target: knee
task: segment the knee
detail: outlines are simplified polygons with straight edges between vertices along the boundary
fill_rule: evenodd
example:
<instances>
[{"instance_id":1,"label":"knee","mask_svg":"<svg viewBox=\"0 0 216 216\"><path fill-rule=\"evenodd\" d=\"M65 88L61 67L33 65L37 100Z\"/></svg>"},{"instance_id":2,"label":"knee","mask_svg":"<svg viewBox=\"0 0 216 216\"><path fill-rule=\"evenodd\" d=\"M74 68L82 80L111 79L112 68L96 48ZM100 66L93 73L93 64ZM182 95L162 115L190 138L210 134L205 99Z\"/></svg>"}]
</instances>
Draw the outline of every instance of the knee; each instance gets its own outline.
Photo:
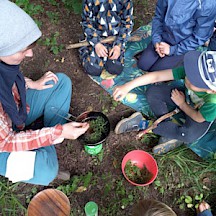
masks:
<instances>
[{"instance_id":1,"label":"knee","mask_svg":"<svg viewBox=\"0 0 216 216\"><path fill-rule=\"evenodd\" d=\"M102 72L102 70L103 68L99 66L94 65L96 66L91 65L89 62L85 62L87 63L84 63L84 67L87 74L94 76L100 76Z\"/></svg>"},{"instance_id":2,"label":"knee","mask_svg":"<svg viewBox=\"0 0 216 216\"><path fill-rule=\"evenodd\" d=\"M64 83L62 84L68 88L70 88L72 85L72 81L66 74L62 73L58 73L56 74L59 80L59 83Z\"/></svg>"},{"instance_id":3,"label":"knee","mask_svg":"<svg viewBox=\"0 0 216 216\"><path fill-rule=\"evenodd\" d=\"M106 70L111 74L121 75L120 74L122 73L123 69L123 65L119 61L107 60L106 64L105 65Z\"/></svg>"},{"instance_id":4,"label":"knee","mask_svg":"<svg viewBox=\"0 0 216 216\"><path fill-rule=\"evenodd\" d=\"M72 81L66 74L62 73L58 73L56 74L58 78L57 86L58 84L58 89L64 91L65 93L68 92L68 94L71 94L72 90Z\"/></svg>"},{"instance_id":5,"label":"knee","mask_svg":"<svg viewBox=\"0 0 216 216\"><path fill-rule=\"evenodd\" d=\"M189 130L187 130L187 133L181 133L182 140L183 140L185 144L193 143L194 142L199 139L199 136L196 136L196 134L193 130L193 132Z\"/></svg>"}]
</instances>

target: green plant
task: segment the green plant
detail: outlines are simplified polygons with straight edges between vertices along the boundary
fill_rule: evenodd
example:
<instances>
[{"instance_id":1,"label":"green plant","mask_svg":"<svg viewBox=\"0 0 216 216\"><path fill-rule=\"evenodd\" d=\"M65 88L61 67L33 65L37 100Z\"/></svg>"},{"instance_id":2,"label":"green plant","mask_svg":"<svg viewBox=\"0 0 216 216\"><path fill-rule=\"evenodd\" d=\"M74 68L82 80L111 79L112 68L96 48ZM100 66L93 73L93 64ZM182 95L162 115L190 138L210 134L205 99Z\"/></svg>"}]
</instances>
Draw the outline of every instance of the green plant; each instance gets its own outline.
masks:
<instances>
[{"instance_id":1,"label":"green plant","mask_svg":"<svg viewBox=\"0 0 216 216\"><path fill-rule=\"evenodd\" d=\"M94 185L94 181L92 181L93 174L92 172L88 172L86 175L80 176L74 175L69 184L65 185L61 185L56 188L57 189L63 192L68 196L73 192L81 192L85 191L90 184L91 182L91 185Z\"/></svg>"},{"instance_id":2,"label":"green plant","mask_svg":"<svg viewBox=\"0 0 216 216\"><path fill-rule=\"evenodd\" d=\"M76 14L81 14L82 8L82 0L62 0L62 3L63 1L65 8L69 11L67 12L71 12L71 11L75 13Z\"/></svg>"},{"instance_id":3,"label":"green plant","mask_svg":"<svg viewBox=\"0 0 216 216\"><path fill-rule=\"evenodd\" d=\"M193 211L196 205L196 201L199 201L200 197L205 197L205 200L208 201L208 197L215 196L216 168L216 160L208 161L204 161L199 159L195 156L193 152L185 147L181 147L162 156L157 156L157 163L160 171L159 171L157 179L154 183L158 183L155 187L163 192L179 194L180 192L185 195L180 195L175 199L173 204L177 204L181 209L192 206ZM191 201L190 196L192 199L192 203Z\"/></svg>"},{"instance_id":4,"label":"green plant","mask_svg":"<svg viewBox=\"0 0 216 216\"><path fill-rule=\"evenodd\" d=\"M42 45L48 46L50 51L55 55L56 55L63 50L63 46L61 43L60 46L57 42L57 38L61 35L60 34L59 32L54 32L56 33L52 34L50 38L46 38L44 41L41 41Z\"/></svg>"},{"instance_id":5,"label":"green plant","mask_svg":"<svg viewBox=\"0 0 216 216\"><path fill-rule=\"evenodd\" d=\"M87 143L95 143L99 142L101 138L107 131L107 122L104 118L99 116L95 119L88 121L89 125L90 125L88 130L84 135L84 141Z\"/></svg>"},{"instance_id":6,"label":"green plant","mask_svg":"<svg viewBox=\"0 0 216 216\"><path fill-rule=\"evenodd\" d=\"M185 205L188 208L196 208L194 209L198 208L199 203L203 200L203 196L205 196L201 193L202 194L196 194L195 196L183 195L177 200L178 205L179 203L179 208L181 209L185 209Z\"/></svg>"},{"instance_id":7,"label":"green plant","mask_svg":"<svg viewBox=\"0 0 216 216\"><path fill-rule=\"evenodd\" d=\"M31 16L37 15L43 12L44 10L42 6L40 5L36 5L32 3L31 4L29 0L15 0L14 2L20 7L24 9L26 12L27 13Z\"/></svg>"},{"instance_id":8,"label":"green plant","mask_svg":"<svg viewBox=\"0 0 216 216\"><path fill-rule=\"evenodd\" d=\"M58 2L55 0L46 0L53 6L59 6L59 2Z\"/></svg>"},{"instance_id":9,"label":"green plant","mask_svg":"<svg viewBox=\"0 0 216 216\"><path fill-rule=\"evenodd\" d=\"M153 133L148 133L146 134L142 137L141 142L142 143L146 145L150 145L151 143L151 147L152 146L158 143L159 136Z\"/></svg>"},{"instance_id":10,"label":"green plant","mask_svg":"<svg viewBox=\"0 0 216 216\"><path fill-rule=\"evenodd\" d=\"M22 205L20 199L19 201L19 196L21 196L22 195L18 195L16 190L19 184L19 183L12 184L2 178L0 178L0 206L1 212L3 216L9 216L14 215L12 216L19 215L24 215L26 212L26 208Z\"/></svg>"},{"instance_id":11,"label":"green plant","mask_svg":"<svg viewBox=\"0 0 216 216\"><path fill-rule=\"evenodd\" d=\"M165 191L165 189L163 185L160 180L156 180L155 182L154 180L154 188L160 191L158 192L161 193L163 195Z\"/></svg>"},{"instance_id":12,"label":"green plant","mask_svg":"<svg viewBox=\"0 0 216 216\"><path fill-rule=\"evenodd\" d=\"M27 195L26 196L26 202L27 204L30 203L31 200L38 191L36 187L32 187L31 191L32 192Z\"/></svg>"},{"instance_id":13,"label":"green plant","mask_svg":"<svg viewBox=\"0 0 216 216\"><path fill-rule=\"evenodd\" d=\"M143 167L139 167L134 163L130 160L128 160L126 164L124 169L125 173L128 178L129 179L133 182L139 184L144 184L148 182L152 177L152 172L151 174L143 163Z\"/></svg>"},{"instance_id":14,"label":"green plant","mask_svg":"<svg viewBox=\"0 0 216 216\"><path fill-rule=\"evenodd\" d=\"M51 23L56 24L58 23L59 19L59 12L46 11L46 13L49 18L51 22Z\"/></svg>"}]
</instances>

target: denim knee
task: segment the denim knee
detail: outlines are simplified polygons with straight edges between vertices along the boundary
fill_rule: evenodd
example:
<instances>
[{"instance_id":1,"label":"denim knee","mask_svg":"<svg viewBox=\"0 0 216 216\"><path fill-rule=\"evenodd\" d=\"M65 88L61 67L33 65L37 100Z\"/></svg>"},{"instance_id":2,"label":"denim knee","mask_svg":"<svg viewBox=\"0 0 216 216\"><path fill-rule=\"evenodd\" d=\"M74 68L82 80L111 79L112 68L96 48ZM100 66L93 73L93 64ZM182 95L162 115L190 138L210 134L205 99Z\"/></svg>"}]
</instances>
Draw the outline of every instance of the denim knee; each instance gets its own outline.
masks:
<instances>
[{"instance_id":1,"label":"denim knee","mask_svg":"<svg viewBox=\"0 0 216 216\"><path fill-rule=\"evenodd\" d=\"M66 74L62 73L56 73L57 76L59 80L59 84L60 83L62 82L64 86L68 89L69 87L69 90L72 86L72 81Z\"/></svg>"}]
</instances>

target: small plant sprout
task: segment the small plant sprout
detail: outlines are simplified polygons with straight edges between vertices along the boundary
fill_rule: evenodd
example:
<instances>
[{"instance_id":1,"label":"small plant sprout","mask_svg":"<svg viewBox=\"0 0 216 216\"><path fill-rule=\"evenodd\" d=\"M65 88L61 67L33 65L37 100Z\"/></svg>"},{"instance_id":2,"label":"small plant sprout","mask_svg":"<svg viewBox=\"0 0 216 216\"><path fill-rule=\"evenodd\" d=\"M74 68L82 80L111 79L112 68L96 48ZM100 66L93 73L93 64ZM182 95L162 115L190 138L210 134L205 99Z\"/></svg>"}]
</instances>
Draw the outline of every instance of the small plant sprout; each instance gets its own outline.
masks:
<instances>
[{"instance_id":1,"label":"small plant sprout","mask_svg":"<svg viewBox=\"0 0 216 216\"><path fill-rule=\"evenodd\" d=\"M55 55L56 55L63 50L63 45L61 44L59 45L57 41L57 39L60 35L60 33L58 32L54 32L56 33L52 34L50 38L46 38L45 41L42 41L42 44L49 47L49 50Z\"/></svg>"}]
</instances>

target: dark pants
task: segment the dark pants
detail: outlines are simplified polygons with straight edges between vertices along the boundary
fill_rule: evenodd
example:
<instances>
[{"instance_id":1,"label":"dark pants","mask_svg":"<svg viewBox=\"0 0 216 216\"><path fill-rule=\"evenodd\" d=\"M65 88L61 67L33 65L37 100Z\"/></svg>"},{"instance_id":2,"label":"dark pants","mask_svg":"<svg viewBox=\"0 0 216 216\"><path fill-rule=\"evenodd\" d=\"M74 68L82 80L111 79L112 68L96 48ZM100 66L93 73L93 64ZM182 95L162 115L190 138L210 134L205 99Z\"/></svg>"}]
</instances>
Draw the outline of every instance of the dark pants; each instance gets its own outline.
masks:
<instances>
[{"instance_id":1,"label":"dark pants","mask_svg":"<svg viewBox=\"0 0 216 216\"><path fill-rule=\"evenodd\" d=\"M146 71L150 71L148 72L155 71L169 69L170 69L181 66L183 65L183 61L184 55L168 56L166 56L162 58L158 55L152 43L150 43L147 47L142 53L137 63L138 67L143 70Z\"/></svg>"},{"instance_id":2,"label":"dark pants","mask_svg":"<svg viewBox=\"0 0 216 216\"><path fill-rule=\"evenodd\" d=\"M213 122L206 122L198 123L182 112L186 122L181 125L176 124L174 123L169 119L166 120L157 125L159 126L153 130L154 133L165 137L168 138L180 140L186 143L190 143L195 141L203 136L208 130L212 123ZM149 87L146 93L147 100L153 112L157 118L160 117L165 114L172 110L173 110L178 106L172 101L171 96L171 91L175 88L182 91L183 89L178 88L180 87L169 86L165 84L161 84L163 85L154 85Z\"/></svg>"},{"instance_id":3,"label":"dark pants","mask_svg":"<svg viewBox=\"0 0 216 216\"><path fill-rule=\"evenodd\" d=\"M119 75L123 71L124 55L125 50L121 48L121 52L119 58L115 60L111 60L107 58L103 58L98 56L96 53L95 49L93 47L89 46L90 47L83 47L79 49L80 57L82 61L83 67L85 68L85 72L90 75L95 76L100 76L104 68L105 69L111 74L114 74ZM113 47L113 45L111 44L104 44L106 47L109 52Z\"/></svg>"}]
</instances>

